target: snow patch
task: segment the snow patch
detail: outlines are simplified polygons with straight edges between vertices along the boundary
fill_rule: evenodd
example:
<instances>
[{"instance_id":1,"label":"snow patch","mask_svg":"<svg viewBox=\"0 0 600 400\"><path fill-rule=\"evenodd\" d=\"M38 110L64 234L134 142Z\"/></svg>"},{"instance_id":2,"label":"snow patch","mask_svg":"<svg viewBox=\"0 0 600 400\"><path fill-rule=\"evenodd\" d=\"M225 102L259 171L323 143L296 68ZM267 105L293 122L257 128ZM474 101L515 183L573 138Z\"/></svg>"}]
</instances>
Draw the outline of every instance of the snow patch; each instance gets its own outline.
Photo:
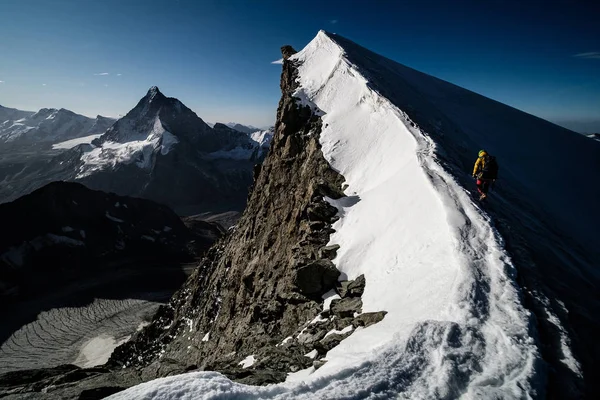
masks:
<instances>
[{"instance_id":1,"label":"snow patch","mask_svg":"<svg viewBox=\"0 0 600 400\"><path fill-rule=\"evenodd\" d=\"M118 340L111 336L102 334L87 341L81 348L80 353L77 358L72 363L83 368L88 368L105 364L116 347L126 342L130 339L130 336L125 337Z\"/></svg>"},{"instance_id":2,"label":"snow patch","mask_svg":"<svg viewBox=\"0 0 600 400\"><path fill-rule=\"evenodd\" d=\"M318 354L318 351L315 349L310 352L304 355L306 357L313 359L315 359Z\"/></svg>"},{"instance_id":3,"label":"snow patch","mask_svg":"<svg viewBox=\"0 0 600 400\"><path fill-rule=\"evenodd\" d=\"M330 308L331 302L336 299L341 299L341 298L334 289L332 289L322 296L323 300L324 299L323 311L329 310Z\"/></svg>"},{"instance_id":4,"label":"snow patch","mask_svg":"<svg viewBox=\"0 0 600 400\"><path fill-rule=\"evenodd\" d=\"M336 334L343 335L352 331L355 328L351 325L346 327L341 330L332 330L326 333L325 337L330 336L328 335Z\"/></svg>"},{"instance_id":5,"label":"snow patch","mask_svg":"<svg viewBox=\"0 0 600 400\"><path fill-rule=\"evenodd\" d=\"M241 365L243 369L251 367L257 361L254 355L250 355L240 362L238 365Z\"/></svg>"},{"instance_id":6,"label":"snow patch","mask_svg":"<svg viewBox=\"0 0 600 400\"><path fill-rule=\"evenodd\" d=\"M73 139L54 144L52 146L53 149L70 149L77 146L81 144L90 144L94 140L103 135L101 134L96 134L83 137Z\"/></svg>"}]
</instances>

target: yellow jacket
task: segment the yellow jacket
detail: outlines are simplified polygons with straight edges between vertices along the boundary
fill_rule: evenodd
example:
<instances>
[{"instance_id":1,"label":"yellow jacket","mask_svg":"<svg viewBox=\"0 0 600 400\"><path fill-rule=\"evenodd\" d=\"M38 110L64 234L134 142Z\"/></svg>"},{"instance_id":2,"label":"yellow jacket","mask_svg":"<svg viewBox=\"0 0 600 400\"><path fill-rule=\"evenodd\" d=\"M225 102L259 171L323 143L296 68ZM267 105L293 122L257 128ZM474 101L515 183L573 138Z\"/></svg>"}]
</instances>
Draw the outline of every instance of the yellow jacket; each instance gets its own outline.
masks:
<instances>
[{"instance_id":1,"label":"yellow jacket","mask_svg":"<svg viewBox=\"0 0 600 400\"><path fill-rule=\"evenodd\" d=\"M485 159L488 153L484 152L478 157L478 158L475 163L472 175L474 176L474 177L479 175L483 170L485 165Z\"/></svg>"}]
</instances>

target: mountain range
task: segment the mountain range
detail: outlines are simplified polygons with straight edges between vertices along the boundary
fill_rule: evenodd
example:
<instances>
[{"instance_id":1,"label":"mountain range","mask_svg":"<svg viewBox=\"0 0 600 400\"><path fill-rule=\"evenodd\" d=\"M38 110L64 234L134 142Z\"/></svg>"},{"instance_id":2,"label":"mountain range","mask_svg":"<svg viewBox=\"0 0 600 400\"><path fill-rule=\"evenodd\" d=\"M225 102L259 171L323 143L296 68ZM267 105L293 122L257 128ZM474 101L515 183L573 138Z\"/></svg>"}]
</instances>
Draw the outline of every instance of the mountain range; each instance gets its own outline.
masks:
<instances>
[{"instance_id":1,"label":"mountain range","mask_svg":"<svg viewBox=\"0 0 600 400\"><path fill-rule=\"evenodd\" d=\"M157 87L152 87L131 111L105 129L102 134L90 143L79 144L51 158L29 164L5 177L0 193L0 201L9 201L55 180L77 181L91 188L150 199L168 205L183 214L193 214L201 212L216 212L243 209L251 182L253 166L264 158L272 133L268 131L256 132L251 135L235 130L217 122L212 128L177 99L164 96ZM88 129L76 129L81 118L77 117L60 126L59 133L46 138L55 142L80 137L88 138L90 134L103 127L104 120L97 119L98 123L91 123ZM35 121L55 115L50 120L66 120L74 114L64 110L52 111L43 110L28 117ZM18 117L23 114L13 111Z\"/></svg>"},{"instance_id":2,"label":"mountain range","mask_svg":"<svg viewBox=\"0 0 600 400\"><path fill-rule=\"evenodd\" d=\"M4 147L14 147L27 145L40 147L44 145L52 144L72 139L104 133L116 120L98 115L94 119L63 109L44 108L36 112L23 111L0 106L0 150Z\"/></svg>"}]
</instances>

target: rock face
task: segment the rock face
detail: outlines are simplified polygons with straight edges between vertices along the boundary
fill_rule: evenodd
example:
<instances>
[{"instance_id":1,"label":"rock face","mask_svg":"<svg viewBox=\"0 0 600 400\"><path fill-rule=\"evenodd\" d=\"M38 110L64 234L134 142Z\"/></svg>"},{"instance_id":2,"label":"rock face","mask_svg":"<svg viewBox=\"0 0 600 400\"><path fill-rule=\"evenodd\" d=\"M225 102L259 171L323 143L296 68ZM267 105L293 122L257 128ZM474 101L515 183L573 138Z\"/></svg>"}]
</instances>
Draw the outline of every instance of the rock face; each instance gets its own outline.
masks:
<instances>
[{"instance_id":1,"label":"rock face","mask_svg":"<svg viewBox=\"0 0 600 400\"><path fill-rule=\"evenodd\" d=\"M125 197L91 190L78 183L55 182L13 202L0 205L0 218L4 223L5 228L0 231L0 296L5 294L4 303L10 298L26 298L45 290L55 290L58 285L71 281L92 271L121 264L127 259L129 263L136 261L142 264L155 263L165 259L171 262L192 261L195 255L209 247L223 232L221 227L197 220L193 231L187 228L178 216L166 207L146 200Z\"/></svg>"}]
</instances>

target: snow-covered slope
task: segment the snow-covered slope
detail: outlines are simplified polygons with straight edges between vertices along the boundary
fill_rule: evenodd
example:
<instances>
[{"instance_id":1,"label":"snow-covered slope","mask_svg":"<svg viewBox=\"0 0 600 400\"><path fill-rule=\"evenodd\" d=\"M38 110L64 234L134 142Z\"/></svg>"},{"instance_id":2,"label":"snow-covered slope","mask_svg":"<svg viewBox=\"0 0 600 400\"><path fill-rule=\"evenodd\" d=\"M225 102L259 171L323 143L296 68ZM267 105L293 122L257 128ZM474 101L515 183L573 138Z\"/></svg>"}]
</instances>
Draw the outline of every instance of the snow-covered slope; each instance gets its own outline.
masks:
<instances>
[{"instance_id":1,"label":"snow-covered slope","mask_svg":"<svg viewBox=\"0 0 600 400\"><path fill-rule=\"evenodd\" d=\"M94 119L77 114L65 109L52 109L44 108L35 113L3 108L0 111L0 143L19 144L57 143L81 137L104 133L115 121L107 117L98 116Z\"/></svg>"},{"instance_id":2,"label":"snow-covered slope","mask_svg":"<svg viewBox=\"0 0 600 400\"><path fill-rule=\"evenodd\" d=\"M587 316L586 327L597 333L597 296L590 287L598 287L598 237L595 227L600 220L593 174L600 169L600 153L598 143L530 115L388 60L336 35L321 32L305 49L290 58L299 65L297 98L322 118L321 145L326 160L347 179L346 198L330 202L338 207L340 217L330 243L341 245L334 262L344 278L367 277L362 311L389 311L382 322L355 332L327 354L327 363L315 372L313 368L290 377L290 382L260 388L232 383L216 373L197 373L153 381L115 395L113 399L151 398L350 398L541 398L561 384L561 398L581 396L582 367L573 345L579 325L567 326L569 320L555 310L558 303L569 312ZM485 211L473 199L470 169L480 147L499 157L502 178ZM533 277L543 276L542 267L551 268L566 289L561 292L551 278L535 286ZM598 354L594 344L581 329L578 346L589 344L588 351ZM573 303L572 292L584 297L587 304ZM525 298L536 311L536 319L524 305ZM517 268L528 293L517 284ZM547 363L555 375L549 381ZM544 258L556 253L558 261ZM536 329L545 330L541 339Z\"/></svg>"}]
</instances>

